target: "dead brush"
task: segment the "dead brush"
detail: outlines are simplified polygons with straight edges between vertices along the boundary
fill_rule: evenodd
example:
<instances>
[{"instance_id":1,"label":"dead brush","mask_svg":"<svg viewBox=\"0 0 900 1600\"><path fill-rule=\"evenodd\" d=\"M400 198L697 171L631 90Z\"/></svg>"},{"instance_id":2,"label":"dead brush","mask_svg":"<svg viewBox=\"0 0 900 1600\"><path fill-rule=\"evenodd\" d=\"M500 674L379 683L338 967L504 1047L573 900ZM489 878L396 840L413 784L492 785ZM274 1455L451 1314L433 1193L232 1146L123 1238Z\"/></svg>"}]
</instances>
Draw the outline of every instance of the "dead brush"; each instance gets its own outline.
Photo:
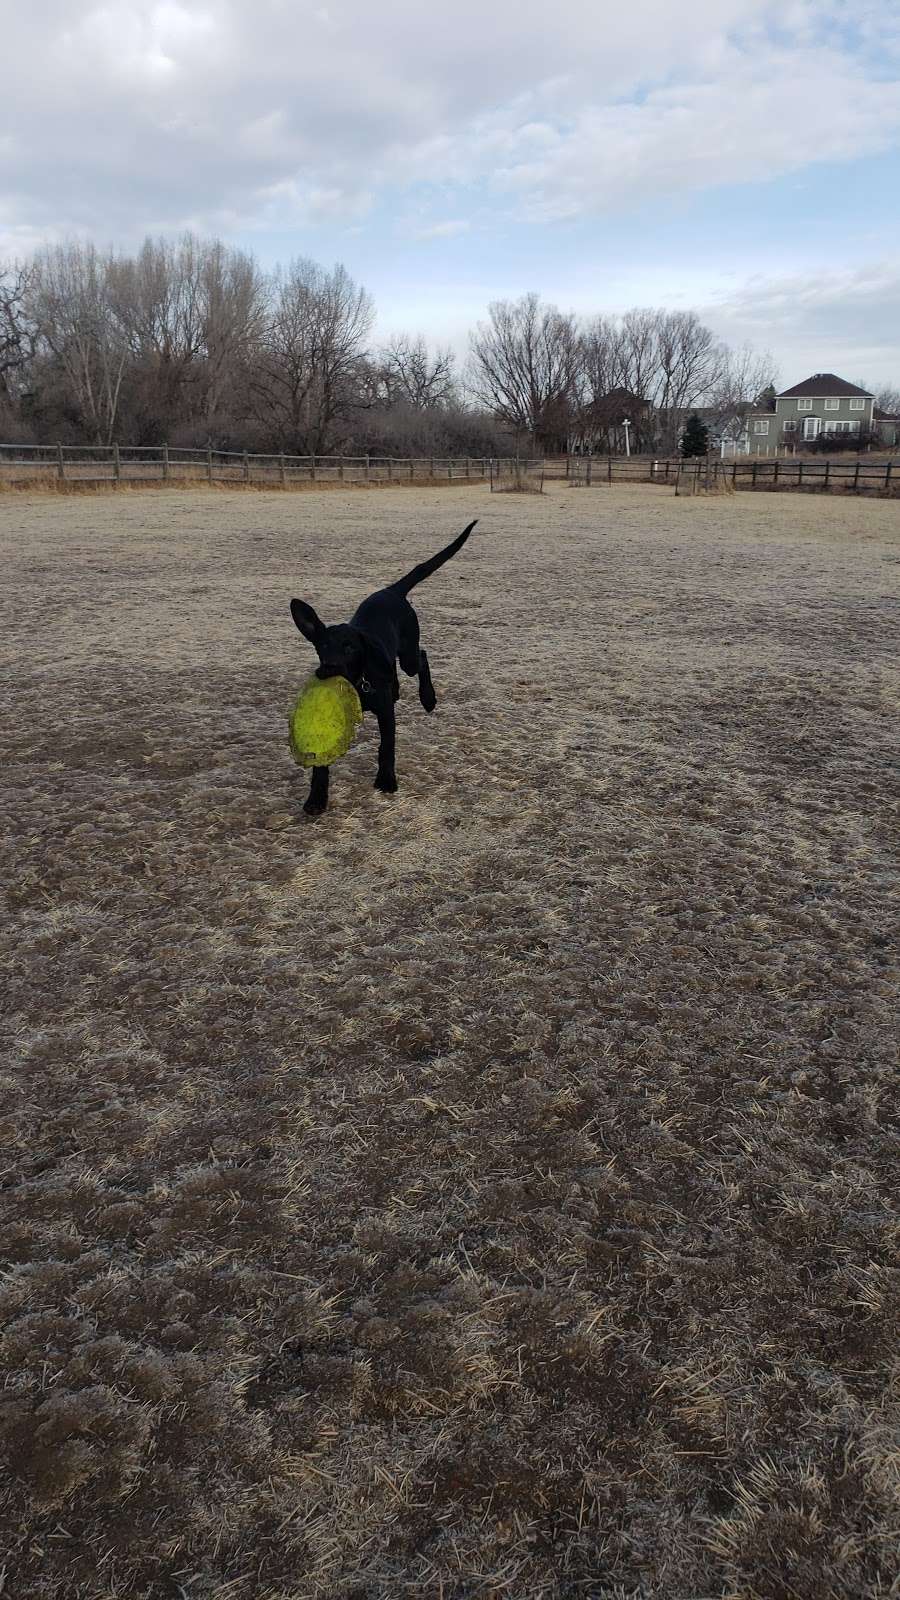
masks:
<instances>
[{"instance_id":1,"label":"dead brush","mask_svg":"<svg viewBox=\"0 0 900 1600\"><path fill-rule=\"evenodd\" d=\"M490 490L494 493L544 494L544 463L513 463L505 468L499 462L496 466L492 461L490 475Z\"/></svg>"}]
</instances>

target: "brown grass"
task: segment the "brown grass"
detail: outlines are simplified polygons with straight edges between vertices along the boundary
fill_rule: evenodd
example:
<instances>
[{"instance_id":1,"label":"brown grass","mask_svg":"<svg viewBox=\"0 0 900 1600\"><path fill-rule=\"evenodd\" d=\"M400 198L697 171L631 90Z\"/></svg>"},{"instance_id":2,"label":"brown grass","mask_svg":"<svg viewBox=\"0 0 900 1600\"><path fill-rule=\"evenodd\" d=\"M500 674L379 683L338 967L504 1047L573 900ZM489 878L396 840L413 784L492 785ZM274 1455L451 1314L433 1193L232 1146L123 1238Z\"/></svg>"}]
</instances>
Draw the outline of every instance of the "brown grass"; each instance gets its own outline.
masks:
<instances>
[{"instance_id":1,"label":"brown grass","mask_svg":"<svg viewBox=\"0 0 900 1600\"><path fill-rule=\"evenodd\" d=\"M158 476L124 478L117 483L114 478L89 477L79 478L67 467L68 476L60 480L53 470L38 474L26 472L21 477L0 470L0 494L26 494L30 497L45 493L53 496L118 495L155 491L164 494L187 492L191 494L248 492L269 494L367 491L378 489L469 488L481 486L482 479L468 480L459 475L449 478L445 476L388 479L372 477L369 481L348 479L317 480L290 478L283 485L270 480L242 482L239 478L207 480L204 476L194 476L173 472L167 482Z\"/></svg>"},{"instance_id":2,"label":"brown grass","mask_svg":"<svg viewBox=\"0 0 900 1600\"><path fill-rule=\"evenodd\" d=\"M373 1600L395 1596L706 1600L884 1600L895 1593L900 1491L897 1166L897 516L890 504L784 499L684 500L634 488L574 496L559 488L540 498L354 495L7 496L0 510L4 592L2 1044L4 1057L0 1173L0 1455L3 1459L0 1589L19 1600ZM468 548L418 595L440 706L428 719L404 681L396 799L376 795L371 730L335 769L333 810L308 824L286 742L286 709L310 662L286 610L291 593L307 595L332 619L480 515Z\"/></svg>"}]
</instances>

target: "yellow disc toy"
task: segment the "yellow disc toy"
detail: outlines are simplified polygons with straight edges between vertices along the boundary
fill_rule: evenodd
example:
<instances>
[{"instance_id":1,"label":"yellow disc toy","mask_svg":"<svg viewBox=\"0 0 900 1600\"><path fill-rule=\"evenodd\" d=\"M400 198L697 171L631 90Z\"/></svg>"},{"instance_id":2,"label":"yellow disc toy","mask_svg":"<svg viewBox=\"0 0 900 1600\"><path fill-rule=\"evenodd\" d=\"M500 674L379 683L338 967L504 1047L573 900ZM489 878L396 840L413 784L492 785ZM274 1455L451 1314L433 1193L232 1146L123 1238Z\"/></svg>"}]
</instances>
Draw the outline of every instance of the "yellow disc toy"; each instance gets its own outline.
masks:
<instances>
[{"instance_id":1,"label":"yellow disc toy","mask_svg":"<svg viewBox=\"0 0 900 1600\"><path fill-rule=\"evenodd\" d=\"M347 679L339 676L323 679L313 676L305 684L290 716L289 729L290 746L295 761L303 767L328 766L348 751L363 716L361 703L357 691Z\"/></svg>"}]
</instances>

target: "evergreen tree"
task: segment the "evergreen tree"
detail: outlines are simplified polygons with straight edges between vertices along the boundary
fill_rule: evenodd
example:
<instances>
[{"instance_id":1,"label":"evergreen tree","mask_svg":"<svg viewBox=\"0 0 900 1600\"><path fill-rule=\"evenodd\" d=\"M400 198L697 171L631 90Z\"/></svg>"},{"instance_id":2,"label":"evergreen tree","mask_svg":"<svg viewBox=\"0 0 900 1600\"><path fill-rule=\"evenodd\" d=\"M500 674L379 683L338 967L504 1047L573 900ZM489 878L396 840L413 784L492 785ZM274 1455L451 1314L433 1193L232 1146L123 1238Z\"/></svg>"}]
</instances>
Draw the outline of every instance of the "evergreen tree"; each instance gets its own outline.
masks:
<instances>
[{"instance_id":1,"label":"evergreen tree","mask_svg":"<svg viewBox=\"0 0 900 1600\"><path fill-rule=\"evenodd\" d=\"M706 455L709 447L709 431L697 414L693 412L688 420L680 442L681 454L683 458L698 457Z\"/></svg>"}]
</instances>

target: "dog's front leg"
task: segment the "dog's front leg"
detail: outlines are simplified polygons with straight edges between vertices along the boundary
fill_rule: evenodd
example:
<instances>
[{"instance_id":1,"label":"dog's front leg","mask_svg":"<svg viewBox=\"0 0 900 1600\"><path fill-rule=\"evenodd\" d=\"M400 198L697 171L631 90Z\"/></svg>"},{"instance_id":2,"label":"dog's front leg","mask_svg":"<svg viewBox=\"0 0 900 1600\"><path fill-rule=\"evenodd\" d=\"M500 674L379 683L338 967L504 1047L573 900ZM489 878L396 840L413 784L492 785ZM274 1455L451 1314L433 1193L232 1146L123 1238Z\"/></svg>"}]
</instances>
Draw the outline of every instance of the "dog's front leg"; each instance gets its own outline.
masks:
<instances>
[{"instance_id":1,"label":"dog's front leg","mask_svg":"<svg viewBox=\"0 0 900 1600\"><path fill-rule=\"evenodd\" d=\"M329 782L329 768L325 766L313 766L311 784L309 794L303 808L308 815L317 815L324 812L328 804Z\"/></svg>"},{"instance_id":2,"label":"dog's front leg","mask_svg":"<svg viewBox=\"0 0 900 1600\"><path fill-rule=\"evenodd\" d=\"M375 709L379 727L380 741L377 773L374 787L385 793L395 793L398 787L395 768L395 732L396 728L394 708L390 685L380 695Z\"/></svg>"}]
</instances>

